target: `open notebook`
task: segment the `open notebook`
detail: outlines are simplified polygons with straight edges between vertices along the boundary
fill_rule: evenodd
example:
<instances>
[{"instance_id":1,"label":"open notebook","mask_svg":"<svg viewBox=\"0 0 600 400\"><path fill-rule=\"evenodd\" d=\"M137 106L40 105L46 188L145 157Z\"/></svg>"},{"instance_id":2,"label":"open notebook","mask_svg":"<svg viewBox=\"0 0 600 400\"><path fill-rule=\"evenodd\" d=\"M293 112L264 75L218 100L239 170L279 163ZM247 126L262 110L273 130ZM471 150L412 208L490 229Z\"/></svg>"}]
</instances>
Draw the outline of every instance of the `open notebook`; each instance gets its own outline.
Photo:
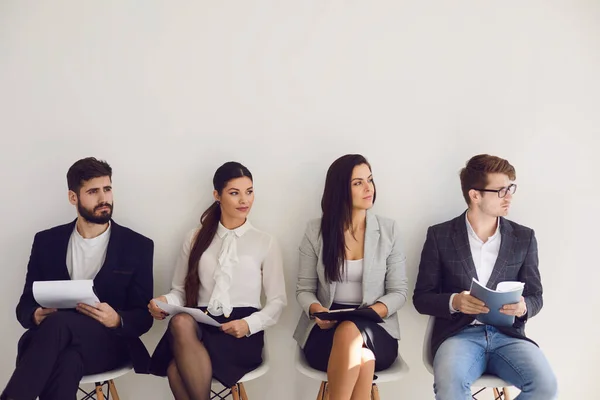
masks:
<instances>
[{"instance_id":1,"label":"open notebook","mask_svg":"<svg viewBox=\"0 0 600 400\"><path fill-rule=\"evenodd\" d=\"M486 307L490 310L488 314L478 314L476 317L477 320L483 323L496 326L512 326L514 322L514 316L507 315L503 314L499 311L503 305L510 304L514 304L519 302L524 288L524 283L516 281L507 281L498 283L496 290L490 289L484 286L477 280L473 278L470 291L471 295L484 302Z\"/></svg>"}]
</instances>

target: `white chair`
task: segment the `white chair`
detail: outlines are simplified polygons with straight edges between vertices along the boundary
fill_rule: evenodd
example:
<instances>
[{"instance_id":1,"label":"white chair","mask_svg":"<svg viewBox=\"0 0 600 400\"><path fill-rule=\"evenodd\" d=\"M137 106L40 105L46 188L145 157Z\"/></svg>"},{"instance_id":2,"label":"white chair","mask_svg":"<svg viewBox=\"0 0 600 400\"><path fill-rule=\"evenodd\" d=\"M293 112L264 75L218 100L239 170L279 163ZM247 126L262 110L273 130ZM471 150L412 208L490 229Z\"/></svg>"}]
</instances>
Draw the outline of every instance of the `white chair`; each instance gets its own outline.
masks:
<instances>
[{"instance_id":1,"label":"white chair","mask_svg":"<svg viewBox=\"0 0 600 400\"><path fill-rule=\"evenodd\" d=\"M479 388L480 390L473 394L473 398L487 388L492 388L494 396L494 399L498 399L511 400L508 388L511 385L495 375L483 375L472 384L472 387ZM430 344L435 321L435 317L431 316L429 318L423 343L423 361L426 368L433 375L433 357Z\"/></svg>"},{"instance_id":2,"label":"white chair","mask_svg":"<svg viewBox=\"0 0 600 400\"><path fill-rule=\"evenodd\" d=\"M235 385L230 388L225 388L219 391L216 391L211 388L211 399L216 399L225 400L230 394L234 400L249 400L245 389L243 383L256 379L264 375L269 370L268 359L268 350L265 342L262 355L263 361L260 366L244 375ZM217 380L213 379L212 382L212 386L217 385L222 385Z\"/></svg>"},{"instance_id":3,"label":"white chair","mask_svg":"<svg viewBox=\"0 0 600 400\"><path fill-rule=\"evenodd\" d=\"M328 400L329 397L327 385L327 374L310 366L304 356L302 349L298 345L297 347L295 360L296 368L300 373L310 378L321 382L321 384L317 398L317 400ZM408 366L404 361L399 353L394 363L386 370L376 372L376 378L373 383L371 395L373 400L380 400L380 398L377 383L385 383L399 380L403 376L407 374L409 370Z\"/></svg>"},{"instance_id":4,"label":"white chair","mask_svg":"<svg viewBox=\"0 0 600 400\"><path fill-rule=\"evenodd\" d=\"M81 400L95 399L98 400L105 400L103 386L107 384L106 399L107 400L111 398L114 400L120 400L113 380L130 372L133 368L131 364L128 364L124 366L107 372L97 374L84 376L80 381L80 385L92 383L95 384L95 390L88 392L80 387L79 386L79 391L83 392L84 396Z\"/></svg>"}]
</instances>

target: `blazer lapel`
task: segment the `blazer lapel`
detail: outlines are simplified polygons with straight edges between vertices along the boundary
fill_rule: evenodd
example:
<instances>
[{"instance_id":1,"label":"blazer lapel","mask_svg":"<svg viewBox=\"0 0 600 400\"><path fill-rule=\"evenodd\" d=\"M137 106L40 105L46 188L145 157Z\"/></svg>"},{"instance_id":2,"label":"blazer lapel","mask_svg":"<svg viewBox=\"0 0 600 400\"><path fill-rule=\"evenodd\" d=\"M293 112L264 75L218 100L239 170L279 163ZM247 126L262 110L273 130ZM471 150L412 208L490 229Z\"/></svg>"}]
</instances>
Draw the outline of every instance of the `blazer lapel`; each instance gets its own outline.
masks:
<instances>
[{"instance_id":1,"label":"blazer lapel","mask_svg":"<svg viewBox=\"0 0 600 400\"><path fill-rule=\"evenodd\" d=\"M327 283L325 272L325 268L323 262L323 251L322 238L321 238L318 262L317 265L317 271L318 281L323 283L322 287L324 291L323 299L327 299L327 304L323 304L326 308L330 308L333 302L336 285L336 282Z\"/></svg>"},{"instance_id":2,"label":"blazer lapel","mask_svg":"<svg viewBox=\"0 0 600 400\"><path fill-rule=\"evenodd\" d=\"M331 282L329 285L329 303L327 307L328 308L330 308L333 303L335 291L336 289L336 282Z\"/></svg>"},{"instance_id":3,"label":"blazer lapel","mask_svg":"<svg viewBox=\"0 0 600 400\"><path fill-rule=\"evenodd\" d=\"M362 279L363 297L363 302L366 297L365 295L365 291L367 287L368 279L376 254L380 236L378 220L375 215L368 211L367 210L367 215L365 233L363 264L363 275Z\"/></svg>"},{"instance_id":4,"label":"blazer lapel","mask_svg":"<svg viewBox=\"0 0 600 400\"><path fill-rule=\"evenodd\" d=\"M478 279L476 269L474 264L470 247L466 225L466 212L454 220L454 230L452 238L456 251L469 280L468 285L469 287L471 282L471 277Z\"/></svg>"},{"instance_id":5,"label":"blazer lapel","mask_svg":"<svg viewBox=\"0 0 600 400\"><path fill-rule=\"evenodd\" d=\"M514 253L514 247L516 243L515 236L514 237L512 226L505 221L504 218L500 217L500 224L501 242L498 256L490 277L486 286L491 289L495 289L501 276L503 275L511 255Z\"/></svg>"},{"instance_id":6,"label":"blazer lapel","mask_svg":"<svg viewBox=\"0 0 600 400\"><path fill-rule=\"evenodd\" d=\"M122 241L120 240L121 232L121 227L111 220L111 230L105 260L101 268L94 279L94 286L98 287L101 282L111 279L111 272L118 264L118 255Z\"/></svg>"},{"instance_id":7,"label":"blazer lapel","mask_svg":"<svg viewBox=\"0 0 600 400\"><path fill-rule=\"evenodd\" d=\"M70 238L72 233L75 228L76 220L75 220L70 223L66 225L64 225L64 229L61 233L57 238L58 242L56 245L56 257L57 259L54 265L58 266L57 267L57 280L71 280L68 269L67 264L67 258L69 255L67 254Z\"/></svg>"}]
</instances>

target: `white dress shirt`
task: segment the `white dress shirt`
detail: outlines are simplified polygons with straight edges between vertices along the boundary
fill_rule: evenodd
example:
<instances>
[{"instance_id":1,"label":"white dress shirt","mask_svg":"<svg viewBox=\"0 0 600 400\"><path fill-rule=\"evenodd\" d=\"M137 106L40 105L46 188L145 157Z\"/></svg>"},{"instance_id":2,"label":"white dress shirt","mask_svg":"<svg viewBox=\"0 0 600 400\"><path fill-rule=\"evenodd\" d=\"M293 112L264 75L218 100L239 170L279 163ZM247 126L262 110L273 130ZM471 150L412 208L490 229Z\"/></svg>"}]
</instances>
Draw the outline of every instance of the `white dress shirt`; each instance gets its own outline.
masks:
<instances>
[{"instance_id":1,"label":"white dress shirt","mask_svg":"<svg viewBox=\"0 0 600 400\"><path fill-rule=\"evenodd\" d=\"M334 302L343 304L354 305L361 305L363 298L362 281L364 264L363 259L358 260L345 260L345 276L343 280L337 283L334 295Z\"/></svg>"},{"instance_id":2,"label":"white dress shirt","mask_svg":"<svg viewBox=\"0 0 600 400\"><path fill-rule=\"evenodd\" d=\"M217 233L208 248L201 257L198 270L200 282L198 306L206 306L215 315L228 315L233 307L253 307L260 310L243 319L248 323L251 335L276 323L283 309L287 303L281 253L275 240L270 235L255 228L247 221L243 225L233 230L229 230L219 223ZM198 228L189 232L176 264L170 293L166 295L167 303L181 306L185 306L185 283L191 246L198 232ZM262 288L265 293L266 303L263 309L260 300Z\"/></svg>"},{"instance_id":3,"label":"white dress shirt","mask_svg":"<svg viewBox=\"0 0 600 400\"><path fill-rule=\"evenodd\" d=\"M488 238L486 242L484 242L478 237L466 216L465 217L470 248L473 261L477 274L477 278L480 283L485 286L489 280L498 257L501 241L500 225L498 220L496 229L493 235ZM453 294L450 298L450 309L451 313L455 313L459 310L455 310L452 306L453 297L457 294Z\"/></svg>"},{"instance_id":4,"label":"white dress shirt","mask_svg":"<svg viewBox=\"0 0 600 400\"><path fill-rule=\"evenodd\" d=\"M70 237L67 249L66 263L70 278L73 280L93 280L101 268L105 260L110 236L111 227L109 222L109 226L105 232L96 237L87 239L82 237L78 231L76 225Z\"/></svg>"}]
</instances>

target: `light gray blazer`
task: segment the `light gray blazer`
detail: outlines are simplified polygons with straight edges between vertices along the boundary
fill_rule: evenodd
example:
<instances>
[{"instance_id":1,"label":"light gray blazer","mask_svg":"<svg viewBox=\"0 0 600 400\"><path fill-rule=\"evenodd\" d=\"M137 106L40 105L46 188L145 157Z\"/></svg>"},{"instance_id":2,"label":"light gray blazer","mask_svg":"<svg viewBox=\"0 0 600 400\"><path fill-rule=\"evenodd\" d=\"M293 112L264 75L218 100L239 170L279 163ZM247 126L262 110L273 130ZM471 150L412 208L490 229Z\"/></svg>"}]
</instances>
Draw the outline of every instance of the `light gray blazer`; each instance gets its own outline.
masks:
<instances>
[{"instance_id":1,"label":"light gray blazer","mask_svg":"<svg viewBox=\"0 0 600 400\"><path fill-rule=\"evenodd\" d=\"M405 304L408 286L405 267L406 257L402 251L399 236L399 230L395 221L367 212L364 252L363 281L362 280L363 297L361 306L369 306L379 301L388 307L388 314L381 325L394 339L400 339L399 325L396 312ZM318 303L329 309L333 302L337 282L328 283L325 278L322 254L322 238L320 234L321 219L316 219L309 222L303 239L299 247L300 261L296 292L296 297L303 311L301 315L294 334L294 340L303 348L316 321L309 319L309 308L311 304Z\"/></svg>"}]
</instances>

